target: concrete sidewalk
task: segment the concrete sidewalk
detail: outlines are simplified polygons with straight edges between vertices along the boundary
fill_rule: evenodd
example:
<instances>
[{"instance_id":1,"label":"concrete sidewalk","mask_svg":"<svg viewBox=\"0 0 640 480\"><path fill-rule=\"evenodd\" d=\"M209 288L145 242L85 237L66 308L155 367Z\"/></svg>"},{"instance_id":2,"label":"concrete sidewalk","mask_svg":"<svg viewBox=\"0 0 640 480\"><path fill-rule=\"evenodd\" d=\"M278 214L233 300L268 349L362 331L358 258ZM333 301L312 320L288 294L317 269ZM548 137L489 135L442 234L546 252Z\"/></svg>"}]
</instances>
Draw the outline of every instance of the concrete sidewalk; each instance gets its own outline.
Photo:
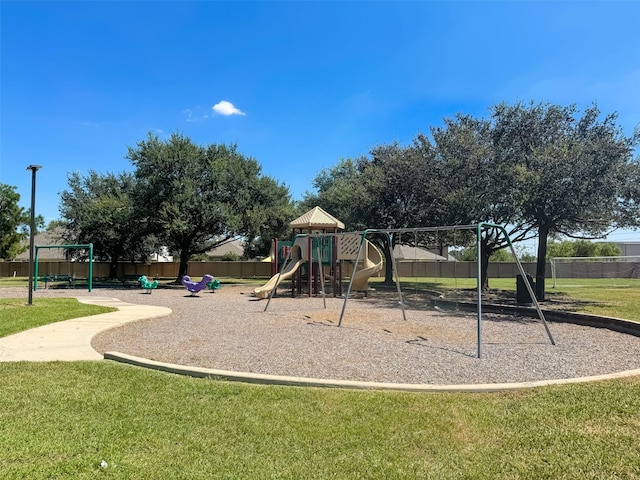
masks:
<instances>
[{"instance_id":1,"label":"concrete sidewalk","mask_svg":"<svg viewBox=\"0 0 640 480\"><path fill-rule=\"evenodd\" d=\"M78 301L83 303L117 308L118 311L86 317L77 318L46 325L8 336L0 338L0 362L23 361L55 361L102 360L103 356L91 348L91 341L94 336L101 331L133 321L168 316L172 310L166 307L129 304L114 298L102 297L77 297Z\"/></svg>"}]
</instances>

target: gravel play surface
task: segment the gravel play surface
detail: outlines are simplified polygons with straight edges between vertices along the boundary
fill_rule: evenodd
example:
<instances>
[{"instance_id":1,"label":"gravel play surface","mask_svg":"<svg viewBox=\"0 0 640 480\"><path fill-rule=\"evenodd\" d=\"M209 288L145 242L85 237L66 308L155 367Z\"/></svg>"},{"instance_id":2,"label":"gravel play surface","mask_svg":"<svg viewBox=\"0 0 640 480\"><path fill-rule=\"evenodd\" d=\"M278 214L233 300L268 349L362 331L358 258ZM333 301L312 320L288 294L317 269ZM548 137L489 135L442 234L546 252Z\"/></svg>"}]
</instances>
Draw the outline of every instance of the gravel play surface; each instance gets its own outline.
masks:
<instances>
[{"instance_id":1,"label":"gravel play surface","mask_svg":"<svg viewBox=\"0 0 640 480\"><path fill-rule=\"evenodd\" d=\"M34 298L46 296L77 296L112 297L129 303L168 306L174 313L166 317L136 322L98 334L91 343L98 352L115 351L168 363L236 371L316 378L445 385L518 382L590 376L640 368L640 338L603 329L551 322L549 326L557 344L551 344L542 324L536 319L484 313L482 322L483 358L477 359L477 323L475 314L436 311L432 309L407 310L407 321L403 320L397 300L371 292L367 299L350 299L340 328L338 323L344 300L327 297L325 310L322 297L274 297L265 313L266 300L258 300L251 294L253 286L224 286L217 292L202 291L198 296L191 296L182 288L159 288L149 295L137 288L95 289L92 294L80 289L48 289L35 291ZM26 289L0 288L1 297L26 297Z\"/></svg>"}]
</instances>

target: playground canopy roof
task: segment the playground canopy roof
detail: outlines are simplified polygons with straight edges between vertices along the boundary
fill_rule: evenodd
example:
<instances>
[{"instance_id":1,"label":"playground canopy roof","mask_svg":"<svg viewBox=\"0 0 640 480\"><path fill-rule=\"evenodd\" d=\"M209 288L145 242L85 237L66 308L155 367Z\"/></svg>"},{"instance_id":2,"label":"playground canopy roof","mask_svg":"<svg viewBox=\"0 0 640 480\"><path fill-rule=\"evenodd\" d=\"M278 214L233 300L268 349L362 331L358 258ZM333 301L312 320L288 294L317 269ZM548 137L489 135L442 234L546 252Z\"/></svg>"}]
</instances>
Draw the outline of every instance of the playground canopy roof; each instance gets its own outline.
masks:
<instances>
[{"instance_id":1,"label":"playground canopy roof","mask_svg":"<svg viewBox=\"0 0 640 480\"><path fill-rule=\"evenodd\" d=\"M344 223L334 217L325 211L321 207L317 206L288 224L293 228L298 229L336 229L344 230L345 226Z\"/></svg>"}]
</instances>

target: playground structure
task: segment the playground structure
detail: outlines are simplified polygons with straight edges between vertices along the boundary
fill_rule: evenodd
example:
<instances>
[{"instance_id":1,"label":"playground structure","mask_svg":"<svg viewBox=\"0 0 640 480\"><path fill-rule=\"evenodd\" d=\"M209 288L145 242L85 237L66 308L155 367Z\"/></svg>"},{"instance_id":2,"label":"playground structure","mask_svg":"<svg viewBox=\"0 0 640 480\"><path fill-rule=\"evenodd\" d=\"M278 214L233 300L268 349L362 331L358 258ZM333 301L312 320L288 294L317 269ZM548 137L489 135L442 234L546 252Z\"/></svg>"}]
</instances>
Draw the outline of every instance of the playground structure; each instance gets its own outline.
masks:
<instances>
[{"instance_id":1,"label":"playground structure","mask_svg":"<svg viewBox=\"0 0 640 480\"><path fill-rule=\"evenodd\" d=\"M270 294L274 291L282 281L290 279L298 270L300 266L309 261L308 252L308 244L305 237L299 237L294 240L293 244L290 248L289 257L278 273L272 276L266 284L253 290L256 297L261 299L268 298ZM277 241L274 246L277 250Z\"/></svg>"},{"instance_id":2,"label":"playground structure","mask_svg":"<svg viewBox=\"0 0 640 480\"><path fill-rule=\"evenodd\" d=\"M207 288L207 284L213 281L213 276L209 274L205 274L199 282L192 281L190 277L186 275L182 277L182 283L192 296L196 296L203 289Z\"/></svg>"},{"instance_id":3,"label":"playground structure","mask_svg":"<svg viewBox=\"0 0 640 480\"><path fill-rule=\"evenodd\" d=\"M151 294L153 289L157 288L159 283L158 280L150 279L149 279L144 275L143 275L139 277L138 281L139 281L142 288L146 290L146 293Z\"/></svg>"},{"instance_id":4,"label":"playground structure","mask_svg":"<svg viewBox=\"0 0 640 480\"><path fill-rule=\"evenodd\" d=\"M38 277L39 273L38 269L39 265L39 260L38 253L41 248L48 249L71 249L88 250L88 262L89 266L88 271L88 291L91 292L93 285L93 243L87 244L77 244L55 245L35 245L35 253L34 264L35 262L34 276L33 291L37 290ZM55 278L46 276L43 279L46 288L48 281L55 280L63 280L62 276L57 275ZM64 276L64 281L66 281L72 285L75 279L71 271L68 275Z\"/></svg>"},{"instance_id":5,"label":"playground structure","mask_svg":"<svg viewBox=\"0 0 640 480\"><path fill-rule=\"evenodd\" d=\"M282 281L292 279L292 296L297 291L302 292L302 266L306 267L309 271L304 272L308 279L308 290L309 296L325 292L325 279L333 283L333 297L341 294L341 277L342 267L339 262L348 261L355 261L359 248L359 236L351 234L300 234L295 237L293 242L274 242L274 249L277 253L281 267L277 273L271 277L266 284L254 290L255 297L263 299L269 298ZM361 266L356 262L352 276L353 280L352 290L366 292L370 289L368 280L383 269L383 256L379 249L371 242L366 240L364 246L365 251ZM338 247L334 255L334 245Z\"/></svg>"},{"instance_id":6,"label":"playground structure","mask_svg":"<svg viewBox=\"0 0 640 480\"><path fill-rule=\"evenodd\" d=\"M332 239L331 245L339 246L330 257L342 260L353 259L355 266L351 276L338 322L341 327L351 292L360 289L366 291L370 277L381 270L383 264L382 253L366 238L373 235L386 237L386 244L391 247L395 234L400 238L404 235L413 234L417 241L418 235L438 234L438 232L450 232L463 231L475 233L477 260L476 294L477 332L477 357L482 358L482 273L481 269L482 239L488 235L503 235L515 259L521 276L526 278L526 274L505 228L501 226L484 222L472 225L464 225L402 229L368 229L362 232L346 233L314 233L296 236L292 245L301 247L295 254L295 261L291 261L293 248L289 251L281 272L272 277L260 291L260 298L268 298L264 311L267 310L284 273L290 278L307 261L311 270L314 256L301 248L305 241L310 247L316 240L316 245L320 245L322 239ZM555 342L532 287L528 281L524 283L540 320L544 327L551 344L555 346ZM406 306L394 257L391 253L389 257L398 295L398 304L401 308L403 319L406 320ZM319 248L316 260L318 264L318 271L324 272ZM358 239L354 258L354 251L353 247L340 249L340 246L353 245L353 239ZM319 292L325 297L324 283ZM362 258L364 267L358 269ZM337 263L333 262L332 267L336 267ZM325 275L320 275L321 282ZM333 269L339 273L341 269ZM292 295L296 291L292 287Z\"/></svg>"},{"instance_id":7,"label":"playground structure","mask_svg":"<svg viewBox=\"0 0 640 480\"><path fill-rule=\"evenodd\" d=\"M207 288L213 292L214 292L220 289L221 288L221 284L219 279L214 279L206 283Z\"/></svg>"},{"instance_id":8,"label":"playground structure","mask_svg":"<svg viewBox=\"0 0 640 480\"><path fill-rule=\"evenodd\" d=\"M294 237L292 241L272 240L272 276L266 284L253 290L257 298L270 298L283 280L291 280L291 294L294 296L306 290L309 296L321 294L325 295L325 280L329 282L330 288L334 297L342 294L343 261L354 260L358 247L358 238L348 235L341 235L345 224L317 206L291 222ZM383 265L383 257L379 250L371 243L367 241L366 246L367 250L361 268L357 269L358 264L354 267L356 280L354 291L365 291L369 290L368 279L379 272Z\"/></svg>"}]
</instances>

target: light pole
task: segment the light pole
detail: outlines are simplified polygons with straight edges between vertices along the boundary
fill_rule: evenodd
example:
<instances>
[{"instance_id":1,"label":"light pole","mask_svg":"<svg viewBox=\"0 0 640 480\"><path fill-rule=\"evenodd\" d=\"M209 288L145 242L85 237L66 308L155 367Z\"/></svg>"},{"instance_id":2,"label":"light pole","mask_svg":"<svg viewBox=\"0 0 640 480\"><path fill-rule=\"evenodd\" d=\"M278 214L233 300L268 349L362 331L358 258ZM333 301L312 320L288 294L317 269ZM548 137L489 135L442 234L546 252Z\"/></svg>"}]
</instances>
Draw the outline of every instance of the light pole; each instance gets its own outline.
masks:
<instances>
[{"instance_id":1,"label":"light pole","mask_svg":"<svg viewBox=\"0 0 640 480\"><path fill-rule=\"evenodd\" d=\"M34 252L35 248L34 244L35 232L35 202L36 180L36 171L43 167L39 165L29 165L26 170L31 170L32 174L31 200L30 221L30 228L29 273L28 305L32 305L33 299L33 290L34 268Z\"/></svg>"}]
</instances>

